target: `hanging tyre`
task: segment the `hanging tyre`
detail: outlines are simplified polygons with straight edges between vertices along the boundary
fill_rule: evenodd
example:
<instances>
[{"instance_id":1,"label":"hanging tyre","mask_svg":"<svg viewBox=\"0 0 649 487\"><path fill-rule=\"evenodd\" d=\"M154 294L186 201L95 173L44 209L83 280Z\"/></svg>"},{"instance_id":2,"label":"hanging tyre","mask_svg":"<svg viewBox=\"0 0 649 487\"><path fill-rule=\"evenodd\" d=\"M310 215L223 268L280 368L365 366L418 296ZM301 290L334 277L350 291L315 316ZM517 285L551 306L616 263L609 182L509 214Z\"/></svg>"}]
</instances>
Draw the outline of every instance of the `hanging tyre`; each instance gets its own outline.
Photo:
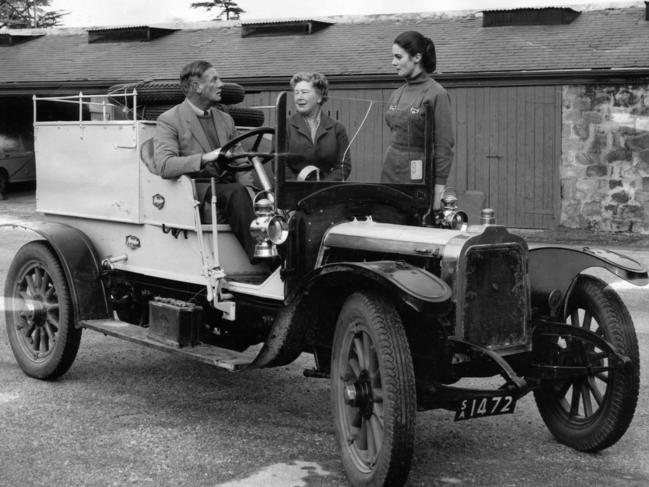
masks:
<instances>
[{"instance_id":1,"label":"hanging tyre","mask_svg":"<svg viewBox=\"0 0 649 487\"><path fill-rule=\"evenodd\" d=\"M241 107L231 107L224 105L219 105L218 108L227 113L232 117L234 122L237 127L259 127L263 126L265 117L263 111L256 109ZM141 113L140 118L144 120L156 120L160 115L175 105L153 105L143 107Z\"/></svg>"},{"instance_id":2,"label":"hanging tyre","mask_svg":"<svg viewBox=\"0 0 649 487\"><path fill-rule=\"evenodd\" d=\"M243 107L227 107L227 111L233 119L237 127L261 127L264 123L264 112L261 110Z\"/></svg>"},{"instance_id":3,"label":"hanging tyre","mask_svg":"<svg viewBox=\"0 0 649 487\"><path fill-rule=\"evenodd\" d=\"M350 296L343 305L337 323L334 337L331 370L332 399L335 430L345 472L353 486L372 486L403 485L407 479L413 454L416 403L415 380L410 350L400 317L392 304L386 297L374 292L359 292Z\"/></svg>"},{"instance_id":4,"label":"hanging tyre","mask_svg":"<svg viewBox=\"0 0 649 487\"><path fill-rule=\"evenodd\" d=\"M22 247L15 256L7 273L5 285L5 321L9 342L18 364L27 375L40 379L53 379L65 373L71 366L75 358L80 344L81 329L74 326L72 299L66 278L58 259L50 248L44 242L31 242Z\"/></svg>"},{"instance_id":5,"label":"hanging tyre","mask_svg":"<svg viewBox=\"0 0 649 487\"><path fill-rule=\"evenodd\" d=\"M611 446L625 433L635 412L639 390L639 355L637 339L631 317L619 296L604 282L591 276L582 275L578 279L568 302L567 323L592 331L612 344L618 352L630 358L631 366L629 370L613 369L604 372L595 370L608 366L609 360L604 353L592 344L574 339L569 340L557 339L556 346L557 365L574 366L589 366L594 369L587 376L561 382L552 382L535 391L535 399L541 415L548 428L558 441L581 451L594 452Z\"/></svg>"},{"instance_id":6,"label":"hanging tyre","mask_svg":"<svg viewBox=\"0 0 649 487\"><path fill-rule=\"evenodd\" d=\"M173 105L180 103L186 98L180 86L179 82L173 81L148 81L148 82L120 85L115 85L109 88L108 92L117 100L123 99L122 95L126 92L131 93L133 89L137 89L137 97L138 105L152 105L156 104ZM236 83L223 83L221 90L221 103L229 105L240 103L244 100L245 94L245 89L240 85Z\"/></svg>"}]
</instances>

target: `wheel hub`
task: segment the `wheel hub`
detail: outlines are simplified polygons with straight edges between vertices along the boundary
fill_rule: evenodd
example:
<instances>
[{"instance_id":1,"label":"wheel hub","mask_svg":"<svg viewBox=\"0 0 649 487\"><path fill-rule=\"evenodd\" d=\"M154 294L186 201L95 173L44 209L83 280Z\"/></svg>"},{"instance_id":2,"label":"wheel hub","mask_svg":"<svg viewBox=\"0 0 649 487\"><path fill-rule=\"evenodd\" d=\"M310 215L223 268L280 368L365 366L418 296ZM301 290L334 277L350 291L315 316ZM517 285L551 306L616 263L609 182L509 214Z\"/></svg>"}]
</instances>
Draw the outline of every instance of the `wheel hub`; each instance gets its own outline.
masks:
<instances>
[{"instance_id":1,"label":"wheel hub","mask_svg":"<svg viewBox=\"0 0 649 487\"><path fill-rule=\"evenodd\" d=\"M359 408L362 415L368 418L372 415L373 403L373 394L368 371L363 371L354 383L346 385L343 392L345 401L349 406Z\"/></svg>"},{"instance_id":2,"label":"wheel hub","mask_svg":"<svg viewBox=\"0 0 649 487\"><path fill-rule=\"evenodd\" d=\"M25 318L31 323L37 326L41 326L45 323L47 314L47 309L45 305L42 301L38 299L26 299L24 303L26 312L25 313Z\"/></svg>"}]
</instances>

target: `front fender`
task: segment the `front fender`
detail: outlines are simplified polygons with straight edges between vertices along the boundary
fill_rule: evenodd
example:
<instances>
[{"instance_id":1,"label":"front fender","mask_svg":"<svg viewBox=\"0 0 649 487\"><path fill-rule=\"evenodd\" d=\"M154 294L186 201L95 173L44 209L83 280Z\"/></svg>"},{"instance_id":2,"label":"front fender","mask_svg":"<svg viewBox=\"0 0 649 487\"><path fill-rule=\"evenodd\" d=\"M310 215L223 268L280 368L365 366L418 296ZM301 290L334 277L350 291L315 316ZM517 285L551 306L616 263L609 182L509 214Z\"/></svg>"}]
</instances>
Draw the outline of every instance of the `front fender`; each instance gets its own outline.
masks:
<instances>
[{"instance_id":1,"label":"front fender","mask_svg":"<svg viewBox=\"0 0 649 487\"><path fill-rule=\"evenodd\" d=\"M112 309L104 289L100 276L101 269L100 260L92 244L85 234L75 228L65 224L49 222L14 222L7 224L0 224L0 227L7 227L29 231L48 242L59 259L69 285L75 313L75 324L82 320L107 318L112 316Z\"/></svg>"},{"instance_id":2,"label":"front fender","mask_svg":"<svg viewBox=\"0 0 649 487\"><path fill-rule=\"evenodd\" d=\"M538 307L541 312L546 313L551 312L550 297L551 293L559 291L560 301L554 297L552 307L557 306L565 299L574 280L583 270L592 267L601 267L607 269L615 275L638 286L645 286L649 281L647 271L642 265L635 260L613 251L584 247L580 249L556 246L539 246L530 248L529 255L529 273L533 307Z\"/></svg>"},{"instance_id":3,"label":"front fender","mask_svg":"<svg viewBox=\"0 0 649 487\"><path fill-rule=\"evenodd\" d=\"M399 303L419 312L434 314L447 314L451 304L451 289L443 280L422 269L403 262L385 261L376 262L345 262L329 264L315 269L304 278L301 283L285 300L285 306L278 314L262 349L251 367L272 367L290 363L302 352L309 336L317 335L319 331L328 330L331 337L341 307L346 297L355 291L365 288L377 288L398 299Z\"/></svg>"},{"instance_id":4,"label":"front fender","mask_svg":"<svg viewBox=\"0 0 649 487\"><path fill-rule=\"evenodd\" d=\"M451 288L442 279L419 267L401 261L375 261L373 262L343 262L328 264L318 268L307 275L303 285L299 287L289 296L289 300L297 293L309 292L317 283L324 279L330 280L340 276L341 286L348 282L350 277L356 276L394 293L403 303L418 312L446 311L451 299L452 293Z\"/></svg>"}]
</instances>

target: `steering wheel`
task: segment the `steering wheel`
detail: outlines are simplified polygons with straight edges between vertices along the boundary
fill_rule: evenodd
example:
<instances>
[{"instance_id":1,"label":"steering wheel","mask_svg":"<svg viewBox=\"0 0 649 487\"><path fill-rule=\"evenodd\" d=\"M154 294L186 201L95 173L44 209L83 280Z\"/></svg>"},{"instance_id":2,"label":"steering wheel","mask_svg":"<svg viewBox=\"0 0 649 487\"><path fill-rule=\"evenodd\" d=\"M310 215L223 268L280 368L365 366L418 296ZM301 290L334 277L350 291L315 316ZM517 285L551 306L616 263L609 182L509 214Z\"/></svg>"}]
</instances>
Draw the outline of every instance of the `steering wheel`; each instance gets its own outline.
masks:
<instances>
[{"instance_id":1,"label":"steering wheel","mask_svg":"<svg viewBox=\"0 0 649 487\"><path fill-rule=\"evenodd\" d=\"M254 166L250 158L257 157L263 165L275 157L275 153L270 153L256 152L265 134L275 134L275 129L270 127L259 127L226 142L221 148L221 153L219 164L223 168L233 172L239 172L251 170ZM252 146L252 152L245 152L233 154L225 154L232 148L242 141L252 137L257 137Z\"/></svg>"}]
</instances>

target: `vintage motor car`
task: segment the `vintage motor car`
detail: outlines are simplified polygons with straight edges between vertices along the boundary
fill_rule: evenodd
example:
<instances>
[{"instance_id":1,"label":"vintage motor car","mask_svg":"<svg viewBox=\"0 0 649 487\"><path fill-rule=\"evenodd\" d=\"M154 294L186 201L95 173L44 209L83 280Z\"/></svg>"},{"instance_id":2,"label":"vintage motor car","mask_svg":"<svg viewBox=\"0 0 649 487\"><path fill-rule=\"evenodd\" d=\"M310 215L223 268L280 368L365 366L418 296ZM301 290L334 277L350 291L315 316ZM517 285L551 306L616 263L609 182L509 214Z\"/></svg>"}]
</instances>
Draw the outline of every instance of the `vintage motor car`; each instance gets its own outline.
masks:
<instances>
[{"instance_id":1,"label":"vintage motor car","mask_svg":"<svg viewBox=\"0 0 649 487\"><path fill-rule=\"evenodd\" d=\"M0 133L0 199L4 199L5 195L9 188L10 184L35 181L35 167L34 152L26 148L21 137L13 138L5 137Z\"/></svg>"},{"instance_id":2,"label":"vintage motor car","mask_svg":"<svg viewBox=\"0 0 649 487\"><path fill-rule=\"evenodd\" d=\"M634 416L639 390L639 350L632 320L623 301L606 282L585 271L596 266L637 285L647 284L647 271L634 260L607 250L531 244L495 221L493 210L462 211L463 195L447 191L441 211L432 211L433 185L429 146L424 161L413 161L410 181L401 185L380 183L382 143L361 129L369 125L347 120L352 149L352 173L346 180L332 181L317 176L287 177L287 117L290 111L290 94L280 93L274 106L264 106L271 126L241 129L241 136L224 144L224 153L242 143L246 152L230 152L224 165L233 171L254 170L259 184L252 193L256 217L251 226L259 262L252 265L227 224L219 217L215 197L205 197L213 181L190 178L163 179L157 174L152 149L155 121L140 119L135 88L124 95L134 98L124 106L131 118L51 122L39 121L35 105L35 144L37 168L37 209L43 220L11 223L11 229L27 231L34 237L13 257L4 289L7 334L17 362L27 375L43 380L58 378L72 366L85 328L233 371L286 365L303 353L313 354L315 366L304 375L330 379L332 416L345 474L353 486L403 485L407 480L413 455L416 412L440 407L453 412L456 421L513 413L520 397L532 392L544 422L558 441L586 453L608 448L622 437ZM361 123L381 115L384 107L371 103ZM80 115L84 104L98 102L79 94ZM332 96L331 114L338 109Z\"/></svg>"}]
</instances>

